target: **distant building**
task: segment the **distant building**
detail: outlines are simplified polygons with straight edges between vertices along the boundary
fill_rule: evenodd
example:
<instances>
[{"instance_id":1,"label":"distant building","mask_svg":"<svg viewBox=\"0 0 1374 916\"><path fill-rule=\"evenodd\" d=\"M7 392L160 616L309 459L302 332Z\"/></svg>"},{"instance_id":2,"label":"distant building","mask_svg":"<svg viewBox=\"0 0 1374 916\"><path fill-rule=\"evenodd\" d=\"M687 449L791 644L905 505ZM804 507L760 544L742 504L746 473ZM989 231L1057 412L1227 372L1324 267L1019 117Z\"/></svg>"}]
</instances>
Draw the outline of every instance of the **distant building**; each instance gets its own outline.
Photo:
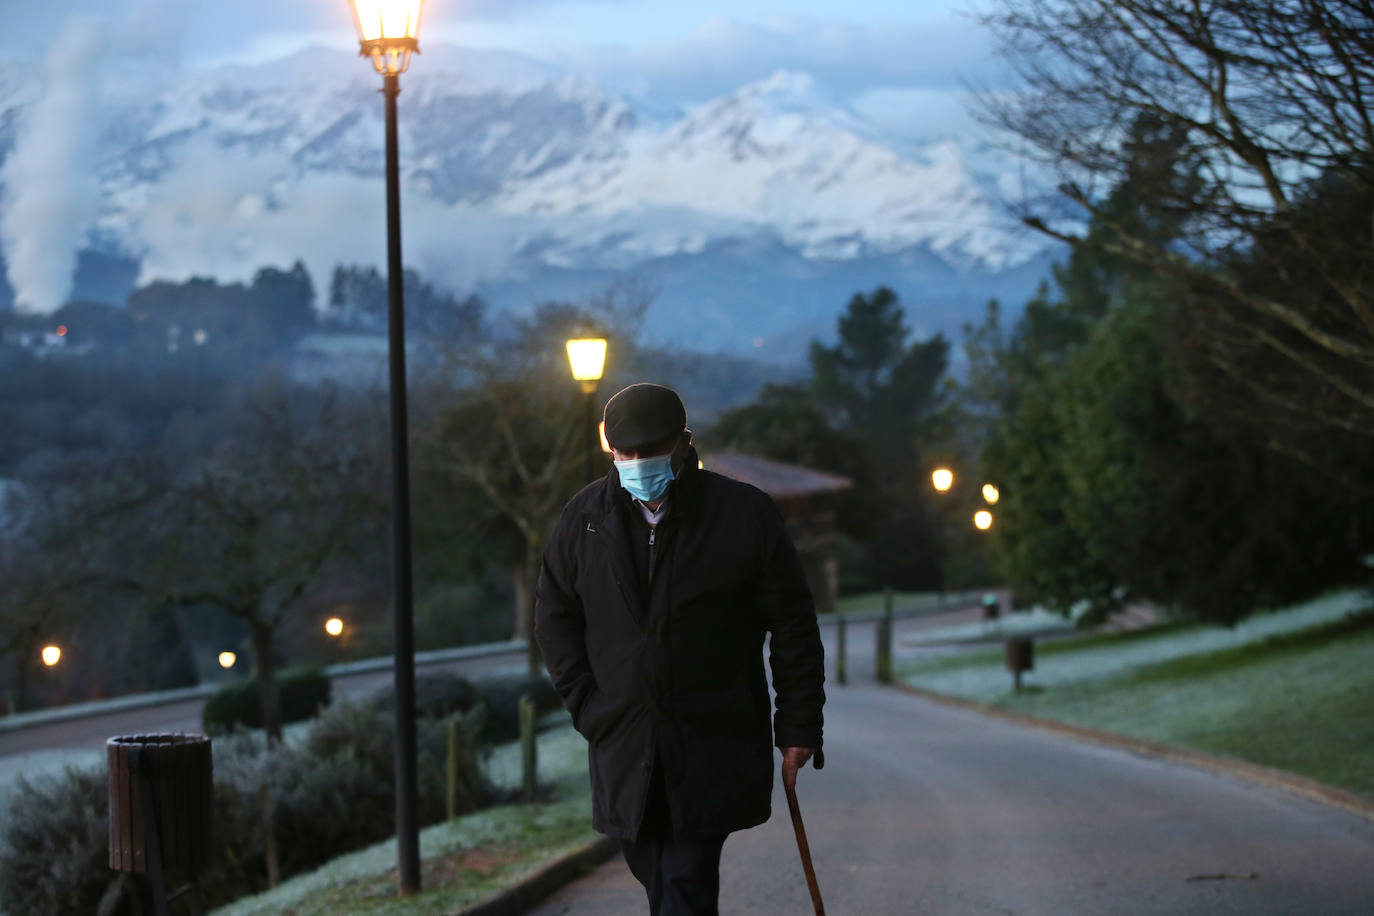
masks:
<instances>
[{"instance_id":1,"label":"distant building","mask_svg":"<svg viewBox=\"0 0 1374 916\"><path fill-rule=\"evenodd\" d=\"M3 331L3 335L0 339L6 345L18 347L29 351L38 356L71 356L82 355L91 351L93 344L89 341L83 344L72 345L65 334L50 330L40 330L9 328Z\"/></svg>"},{"instance_id":2,"label":"distant building","mask_svg":"<svg viewBox=\"0 0 1374 916\"><path fill-rule=\"evenodd\" d=\"M800 466L732 452L715 452L703 457L703 465L706 469L752 485L769 494L779 506L801 559L818 613L830 613L835 610L838 590L838 561L835 550L835 523L834 502L838 494L854 487L851 479Z\"/></svg>"}]
</instances>

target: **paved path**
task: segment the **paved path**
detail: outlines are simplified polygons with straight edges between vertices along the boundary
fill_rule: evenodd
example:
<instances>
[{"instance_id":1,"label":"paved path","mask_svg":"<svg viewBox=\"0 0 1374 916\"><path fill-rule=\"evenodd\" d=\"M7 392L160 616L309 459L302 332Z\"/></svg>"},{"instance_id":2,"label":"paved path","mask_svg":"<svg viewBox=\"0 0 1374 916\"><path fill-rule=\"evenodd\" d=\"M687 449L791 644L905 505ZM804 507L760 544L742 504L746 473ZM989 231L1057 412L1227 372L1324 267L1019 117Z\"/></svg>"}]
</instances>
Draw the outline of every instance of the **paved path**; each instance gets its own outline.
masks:
<instances>
[{"instance_id":1,"label":"paved path","mask_svg":"<svg viewBox=\"0 0 1374 916\"><path fill-rule=\"evenodd\" d=\"M803 770L798 789L826 909L832 916L898 914L1094 914L1245 915L1374 914L1374 821L1217 774L1111 750L945 706L872 684L871 667L856 647L872 645L851 639L851 685L828 687L825 771ZM722 861L722 914L805 914L811 911L779 781L771 822L728 839ZM615 916L648 912L642 891L618 856L588 877L569 885L532 912L538 916Z\"/></svg>"}]
</instances>

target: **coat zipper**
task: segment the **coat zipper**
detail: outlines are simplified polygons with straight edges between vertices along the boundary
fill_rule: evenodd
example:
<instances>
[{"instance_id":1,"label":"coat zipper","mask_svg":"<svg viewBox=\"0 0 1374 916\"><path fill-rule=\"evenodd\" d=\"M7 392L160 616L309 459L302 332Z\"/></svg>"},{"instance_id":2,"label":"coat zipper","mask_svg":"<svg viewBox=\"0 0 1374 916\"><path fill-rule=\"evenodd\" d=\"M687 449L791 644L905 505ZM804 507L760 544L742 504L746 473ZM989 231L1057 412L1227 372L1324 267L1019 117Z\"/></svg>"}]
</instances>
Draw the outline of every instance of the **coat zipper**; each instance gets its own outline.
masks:
<instances>
[{"instance_id":1,"label":"coat zipper","mask_svg":"<svg viewBox=\"0 0 1374 916\"><path fill-rule=\"evenodd\" d=\"M650 529L649 539L648 570L648 579L651 584L654 570L655 561L656 527Z\"/></svg>"}]
</instances>

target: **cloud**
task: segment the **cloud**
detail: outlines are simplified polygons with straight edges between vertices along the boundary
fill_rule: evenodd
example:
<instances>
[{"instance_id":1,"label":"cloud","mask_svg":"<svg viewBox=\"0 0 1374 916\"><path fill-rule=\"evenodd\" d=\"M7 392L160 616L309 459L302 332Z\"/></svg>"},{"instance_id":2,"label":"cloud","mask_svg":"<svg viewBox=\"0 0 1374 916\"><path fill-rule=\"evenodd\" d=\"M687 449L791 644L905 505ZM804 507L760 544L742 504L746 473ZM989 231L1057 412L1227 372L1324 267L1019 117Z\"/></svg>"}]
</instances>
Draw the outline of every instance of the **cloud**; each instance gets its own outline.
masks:
<instances>
[{"instance_id":1,"label":"cloud","mask_svg":"<svg viewBox=\"0 0 1374 916\"><path fill-rule=\"evenodd\" d=\"M285 153L247 155L227 151L206 138L186 144L174 169L154 189L139 214L134 232L143 251L141 284L157 279L183 280L196 275L215 277L224 282L249 280L264 265L286 267L298 259L304 262L322 295L334 266L345 262L384 267L386 255L384 182L380 179L333 173L300 174ZM406 265L417 267L429 279L462 290L488 279L501 279L500 273L532 231L528 221L509 220L464 206L449 206L419 194L403 194L402 229Z\"/></svg>"},{"instance_id":2,"label":"cloud","mask_svg":"<svg viewBox=\"0 0 1374 916\"><path fill-rule=\"evenodd\" d=\"M635 91L697 101L716 96L781 69L806 71L835 91L846 94L897 87L959 91L963 78L996 78L988 36L973 20L952 15L934 19L849 23L794 17L775 17L764 23L745 22L731 17L714 17L692 35L676 41L641 45L568 48L557 53L563 65L591 74L610 87L629 86Z\"/></svg>"}]
</instances>

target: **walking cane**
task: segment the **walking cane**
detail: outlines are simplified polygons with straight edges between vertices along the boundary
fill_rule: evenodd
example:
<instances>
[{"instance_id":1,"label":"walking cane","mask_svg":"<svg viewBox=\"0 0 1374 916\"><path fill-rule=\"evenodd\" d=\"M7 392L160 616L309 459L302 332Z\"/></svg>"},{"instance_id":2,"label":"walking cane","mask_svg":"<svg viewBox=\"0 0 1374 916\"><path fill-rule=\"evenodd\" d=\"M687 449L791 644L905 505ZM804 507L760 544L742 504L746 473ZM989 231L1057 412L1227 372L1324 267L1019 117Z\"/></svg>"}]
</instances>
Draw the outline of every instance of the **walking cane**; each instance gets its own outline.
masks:
<instances>
[{"instance_id":1,"label":"walking cane","mask_svg":"<svg viewBox=\"0 0 1374 916\"><path fill-rule=\"evenodd\" d=\"M813 866L810 851L794 786L788 785L784 782L784 787L800 855L808 887L816 916L824 916L824 909ZM824 755L819 749L814 756L814 767L818 770L824 767Z\"/></svg>"}]
</instances>

